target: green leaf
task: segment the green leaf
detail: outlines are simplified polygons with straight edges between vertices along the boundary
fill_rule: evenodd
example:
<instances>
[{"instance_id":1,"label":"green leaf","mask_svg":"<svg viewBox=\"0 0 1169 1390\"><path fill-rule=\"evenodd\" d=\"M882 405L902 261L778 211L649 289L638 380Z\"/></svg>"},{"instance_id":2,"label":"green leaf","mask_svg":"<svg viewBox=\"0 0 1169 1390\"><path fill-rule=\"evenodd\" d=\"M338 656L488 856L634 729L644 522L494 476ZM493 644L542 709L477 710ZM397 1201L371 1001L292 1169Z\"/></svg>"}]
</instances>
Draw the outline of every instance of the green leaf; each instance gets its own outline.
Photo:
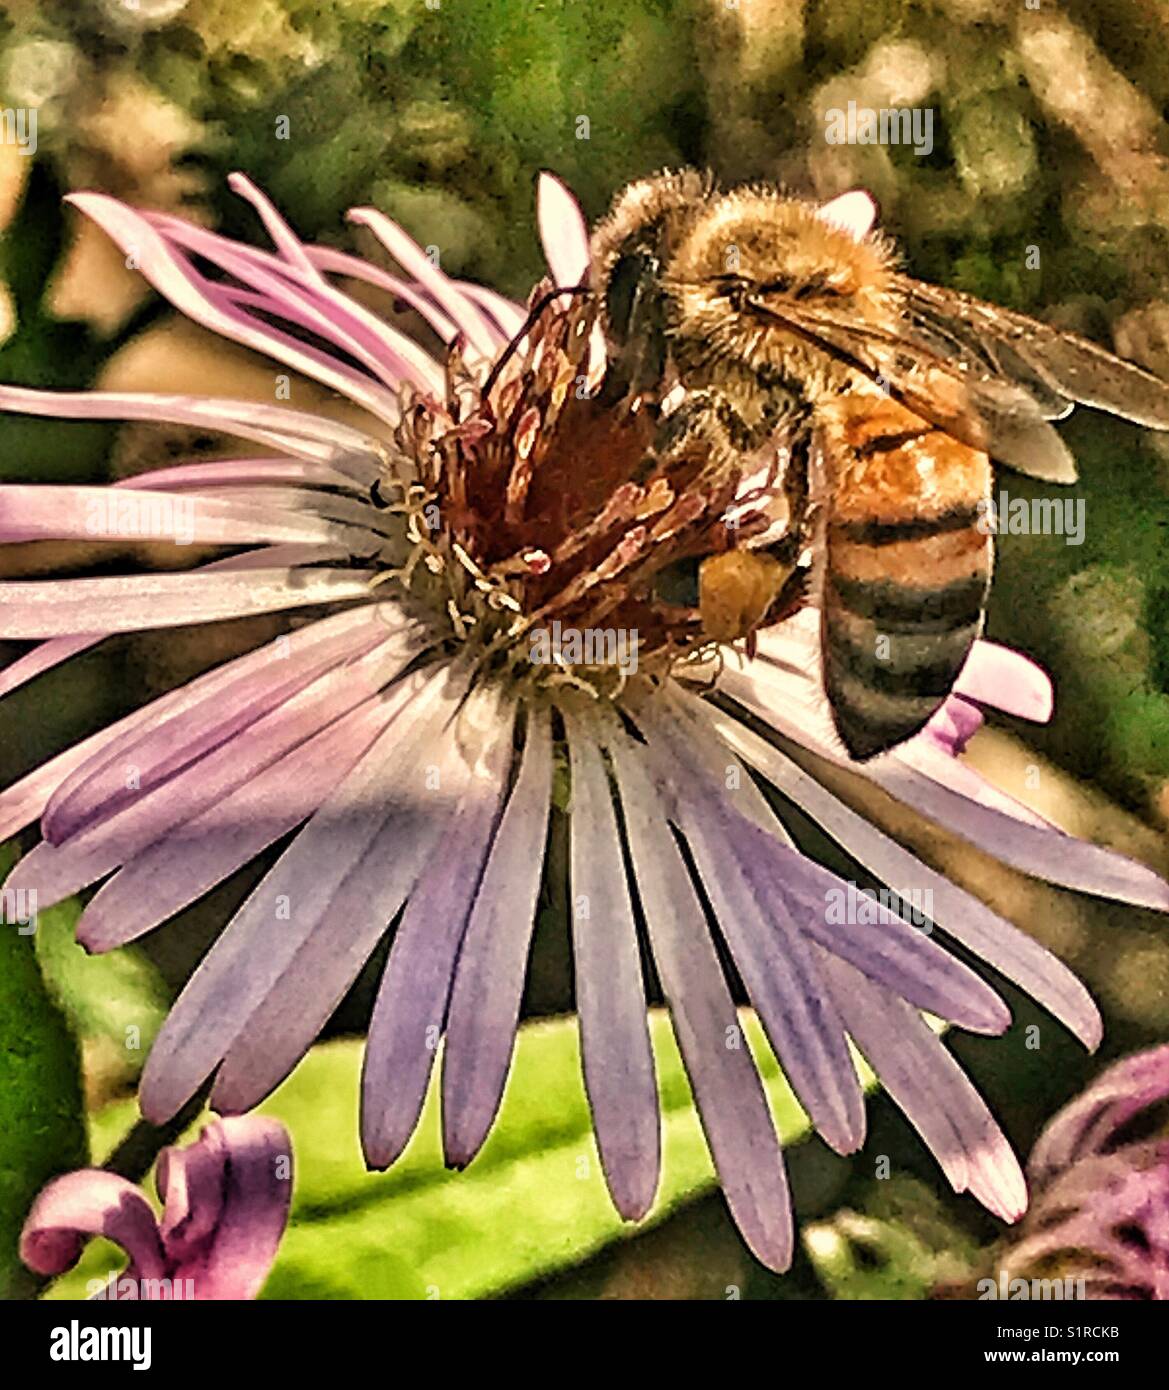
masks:
<instances>
[{"instance_id":1,"label":"green leaf","mask_svg":"<svg viewBox=\"0 0 1169 1390\"><path fill-rule=\"evenodd\" d=\"M86 1145L78 1051L64 1017L44 986L38 966L33 933L15 922L0 926L0 1299L27 1297L36 1285L17 1257L19 1234L29 1207L40 1188L55 1174L86 1164ZM6 875L16 857L10 847L0 847L0 872ZM37 926L34 912L30 925Z\"/></svg>"},{"instance_id":2,"label":"green leaf","mask_svg":"<svg viewBox=\"0 0 1169 1390\"><path fill-rule=\"evenodd\" d=\"M636 1234L717 1185L668 1017L658 1010L650 1015L663 1111L663 1178L655 1206L645 1221L630 1226L617 1216L604 1185L581 1077L577 1021L566 1016L523 1026L500 1116L479 1157L462 1173L448 1171L442 1164L437 1083L432 1086L417 1134L401 1160L387 1173L367 1173L361 1157L357 1128L362 1041L345 1039L318 1045L260 1111L282 1118L293 1136L296 1177L292 1218L264 1296L269 1298L456 1299L496 1295L543 1276L575 1266L609 1244ZM778 1130L788 1145L804 1137L810 1128L752 1014L743 1012L744 1033L760 1067ZM88 1280L118 1268L106 1247L88 1252L80 1267L57 1283L51 1297L78 1297ZM95 1118L94 1154L106 1155L137 1116L134 1105L123 1102Z\"/></svg>"},{"instance_id":3,"label":"green leaf","mask_svg":"<svg viewBox=\"0 0 1169 1390\"><path fill-rule=\"evenodd\" d=\"M74 938L82 907L77 899L70 899L40 914L36 936L36 952L46 985L66 1015L74 1031L90 1049L86 1058L112 1083L132 1081L138 1074L170 1004L169 993L160 974L141 952L131 945L103 955L90 955Z\"/></svg>"}]
</instances>

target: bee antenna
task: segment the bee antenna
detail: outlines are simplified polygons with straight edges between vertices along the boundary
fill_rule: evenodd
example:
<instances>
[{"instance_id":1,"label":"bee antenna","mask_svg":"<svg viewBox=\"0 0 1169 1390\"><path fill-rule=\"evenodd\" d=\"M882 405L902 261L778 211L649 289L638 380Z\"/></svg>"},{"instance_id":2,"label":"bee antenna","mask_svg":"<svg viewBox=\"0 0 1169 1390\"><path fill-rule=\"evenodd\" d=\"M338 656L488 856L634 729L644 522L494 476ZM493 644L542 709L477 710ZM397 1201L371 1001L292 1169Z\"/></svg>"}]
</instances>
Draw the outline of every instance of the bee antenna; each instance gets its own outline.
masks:
<instances>
[{"instance_id":1,"label":"bee antenna","mask_svg":"<svg viewBox=\"0 0 1169 1390\"><path fill-rule=\"evenodd\" d=\"M535 325L546 309L554 300L563 295L578 295L590 293L590 286L582 284L575 286L555 289L542 296L529 313L524 323L510 341L504 351L494 364L480 392L480 397L485 398L490 394L502 371L516 351L521 341Z\"/></svg>"}]
</instances>

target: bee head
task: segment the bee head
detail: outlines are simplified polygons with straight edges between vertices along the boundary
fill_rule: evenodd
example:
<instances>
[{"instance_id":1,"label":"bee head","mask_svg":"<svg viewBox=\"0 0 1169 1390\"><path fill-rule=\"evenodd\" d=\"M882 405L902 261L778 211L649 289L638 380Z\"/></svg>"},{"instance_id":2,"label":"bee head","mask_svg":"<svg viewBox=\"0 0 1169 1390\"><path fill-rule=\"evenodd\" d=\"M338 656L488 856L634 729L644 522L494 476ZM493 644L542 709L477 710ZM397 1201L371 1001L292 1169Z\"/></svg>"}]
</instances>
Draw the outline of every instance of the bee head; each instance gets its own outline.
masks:
<instances>
[{"instance_id":1,"label":"bee head","mask_svg":"<svg viewBox=\"0 0 1169 1390\"><path fill-rule=\"evenodd\" d=\"M772 190L734 190L712 202L672 258L667 277L682 318L702 333L716 335L736 322L741 332L744 314L764 333L782 334L785 312L806 316L818 309L840 319L878 320L887 309L891 264L890 251L879 237L856 238L852 233L820 217L814 205L783 196Z\"/></svg>"}]
</instances>

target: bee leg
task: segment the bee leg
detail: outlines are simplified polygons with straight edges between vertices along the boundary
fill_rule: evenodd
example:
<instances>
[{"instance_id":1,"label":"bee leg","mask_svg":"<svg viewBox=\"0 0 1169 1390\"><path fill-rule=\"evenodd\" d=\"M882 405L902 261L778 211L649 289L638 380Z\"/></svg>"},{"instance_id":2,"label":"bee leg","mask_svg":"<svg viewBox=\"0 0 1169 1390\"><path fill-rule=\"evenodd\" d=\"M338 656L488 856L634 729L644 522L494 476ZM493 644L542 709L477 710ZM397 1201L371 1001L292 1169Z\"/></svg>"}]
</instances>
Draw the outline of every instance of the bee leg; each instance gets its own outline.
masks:
<instances>
[{"instance_id":1,"label":"bee leg","mask_svg":"<svg viewBox=\"0 0 1169 1390\"><path fill-rule=\"evenodd\" d=\"M782 537L766 548L771 555L794 571L808 540L809 486L809 465L811 442L806 430L795 430L788 443L789 459L783 478L783 493L788 509L787 529Z\"/></svg>"},{"instance_id":2,"label":"bee leg","mask_svg":"<svg viewBox=\"0 0 1169 1390\"><path fill-rule=\"evenodd\" d=\"M659 422L654 441L655 452L661 457L676 458L698 447L707 450L706 474L744 470L750 457L799 418L798 405L793 397L782 391L757 392L750 398L749 415L726 390L711 386L690 390L679 405Z\"/></svg>"},{"instance_id":3,"label":"bee leg","mask_svg":"<svg viewBox=\"0 0 1169 1390\"><path fill-rule=\"evenodd\" d=\"M806 606L810 599L811 581L808 570L794 570L776 596L760 626L770 626L775 625L789 618Z\"/></svg>"},{"instance_id":4,"label":"bee leg","mask_svg":"<svg viewBox=\"0 0 1169 1390\"><path fill-rule=\"evenodd\" d=\"M774 431L774 423L752 425L747 422L726 395L714 389L692 391L658 426L654 441L655 452L662 458L675 458L704 445L709 455L708 469L743 465L746 455L763 445Z\"/></svg>"}]
</instances>

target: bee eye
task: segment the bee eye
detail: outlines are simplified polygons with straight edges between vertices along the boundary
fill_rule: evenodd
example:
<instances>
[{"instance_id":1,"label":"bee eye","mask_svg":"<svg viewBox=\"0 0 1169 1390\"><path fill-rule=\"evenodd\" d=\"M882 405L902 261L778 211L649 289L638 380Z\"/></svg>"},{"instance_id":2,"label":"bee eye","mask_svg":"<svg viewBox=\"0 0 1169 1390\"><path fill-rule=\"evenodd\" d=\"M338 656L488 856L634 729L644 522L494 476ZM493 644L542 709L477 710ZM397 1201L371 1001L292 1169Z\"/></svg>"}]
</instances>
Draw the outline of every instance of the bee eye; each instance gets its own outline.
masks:
<instances>
[{"instance_id":1,"label":"bee eye","mask_svg":"<svg viewBox=\"0 0 1169 1390\"><path fill-rule=\"evenodd\" d=\"M612 335L622 342L628 339L633 328L636 307L639 299L653 283L659 268L657 260L646 253L638 251L621 256L611 270L606 291L606 310Z\"/></svg>"},{"instance_id":2,"label":"bee eye","mask_svg":"<svg viewBox=\"0 0 1169 1390\"><path fill-rule=\"evenodd\" d=\"M720 298L728 303L736 311L741 310L750 286L748 281L740 275L732 273L725 273L709 277L706 283Z\"/></svg>"},{"instance_id":3,"label":"bee eye","mask_svg":"<svg viewBox=\"0 0 1169 1390\"><path fill-rule=\"evenodd\" d=\"M798 282L791 276L778 276L759 286L760 292L790 294L791 298L797 302L815 296L837 294L837 289L822 275L814 275Z\"/></svg>"},{"instance_id":4,"label":"bee eye","mask_svg":"<svg viewBox=\"0 0 1169 1390\"><path fill-rule=\"evenodd\" d=\"M797 300L801 300L814 296L834 296L840 294L840 290L824 276L814 276L797 287L793 297Z\"/></svg>"}]
</instances>

